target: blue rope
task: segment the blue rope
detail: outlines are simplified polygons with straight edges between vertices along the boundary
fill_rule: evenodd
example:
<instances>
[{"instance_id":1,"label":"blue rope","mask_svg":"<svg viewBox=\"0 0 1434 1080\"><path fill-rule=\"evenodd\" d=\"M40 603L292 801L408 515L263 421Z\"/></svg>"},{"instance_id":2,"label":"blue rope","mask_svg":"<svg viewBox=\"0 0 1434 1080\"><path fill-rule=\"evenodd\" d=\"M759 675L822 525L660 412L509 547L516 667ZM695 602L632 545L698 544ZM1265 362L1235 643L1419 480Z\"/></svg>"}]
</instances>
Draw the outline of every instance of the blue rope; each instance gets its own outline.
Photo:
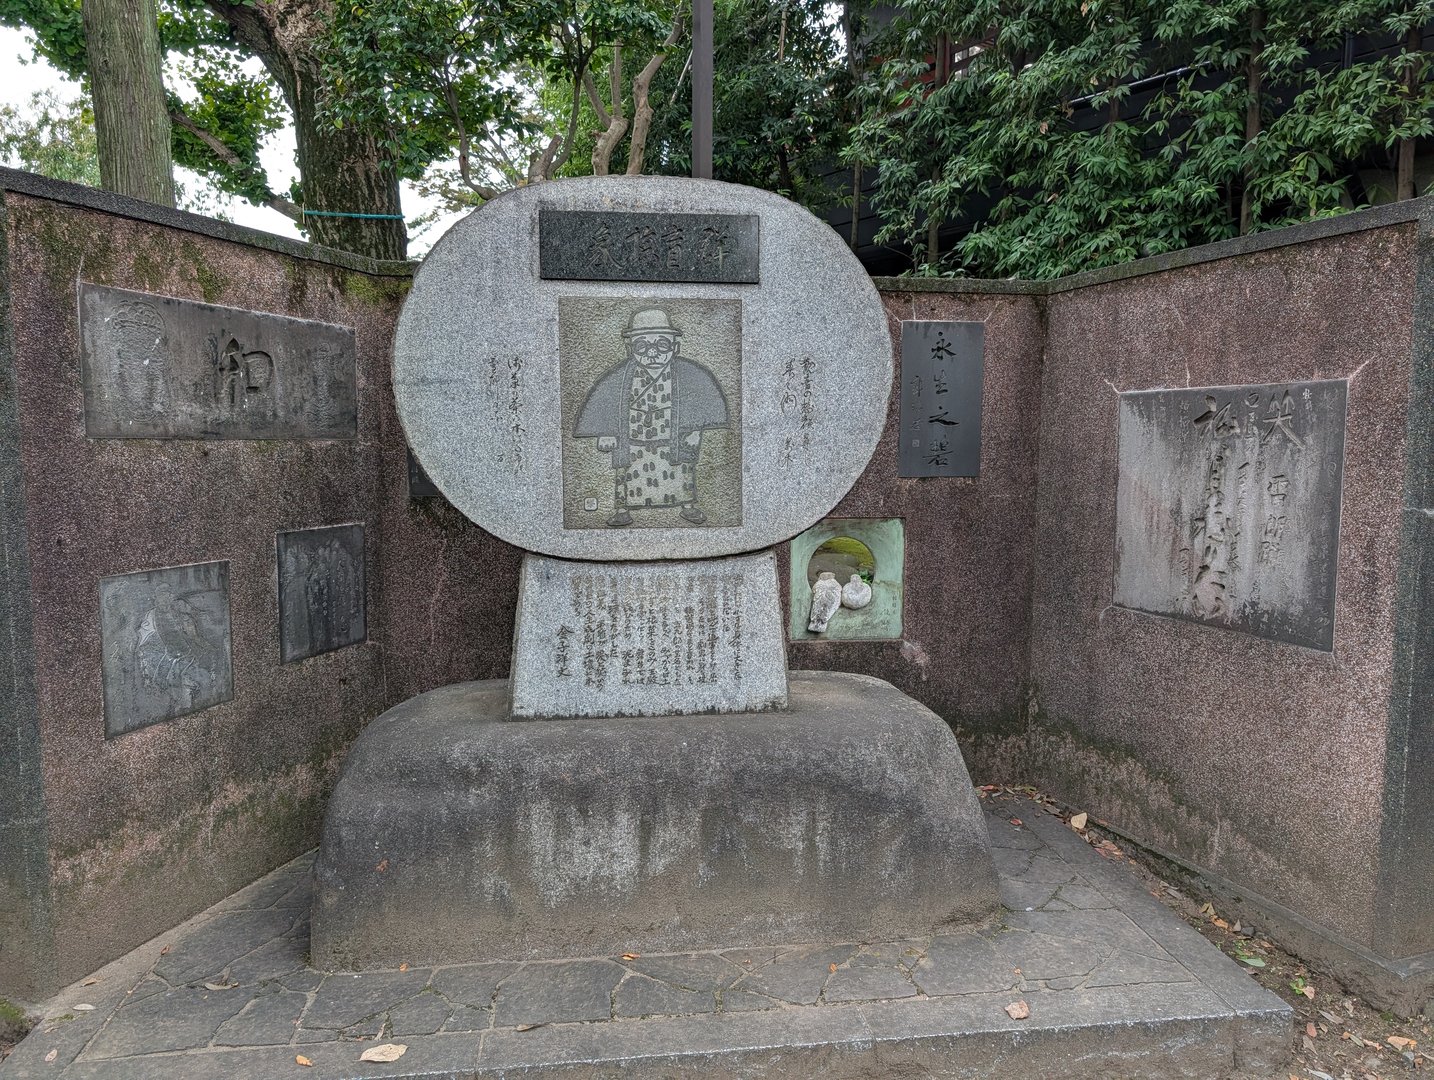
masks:
<instances>
[{"instance_id":1,"label":"blue rope","mask_svg":"<svg viewBox=\"0 0 1434 1080\"><path fill-rule=\"evenodd\" d=\"M396 220L405 220L402 214L387 214L339 212L312 210L304 209L301 213L306 216L337 217L363 219Z\"/></svg>"}]
</instances>

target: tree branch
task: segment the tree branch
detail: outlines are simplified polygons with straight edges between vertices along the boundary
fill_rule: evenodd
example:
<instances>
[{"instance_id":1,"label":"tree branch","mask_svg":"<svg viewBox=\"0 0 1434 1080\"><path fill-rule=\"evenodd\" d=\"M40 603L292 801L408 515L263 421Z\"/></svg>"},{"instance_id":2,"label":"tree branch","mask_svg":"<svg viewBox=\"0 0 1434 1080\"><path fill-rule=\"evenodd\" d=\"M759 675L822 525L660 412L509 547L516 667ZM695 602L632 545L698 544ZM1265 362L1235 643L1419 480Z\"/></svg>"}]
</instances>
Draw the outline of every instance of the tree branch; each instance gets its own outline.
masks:
<instances>
[{"instance_id":1,"label":"tree branch","mask_svg":"<svg viewBox=\"0 0 1434 1080\"><path fill-rule=\"evenodd\" d=\"M668 52L680 38L683 27L682 11L679 7L671 32L633 81L634 116L626 174L631 175L641 174L644 162L645 146L655 111L650 103L650 85L665 59Z\"/></svg>"},{"instance_id":2,"label":"tree branch","mask_svg":"<svg viewBox=\"0 0 1434 1080\"><path fill-rule=\"evenodd\" d=\"M269 188L265 173L252 163L244 160L230 147L210 132L202 128L182 110L172 105L168 109L171 122L191 134L201 142L222 162L247 177L261 182L265 193L263 204L302 224L304 215L301 208L289 200L278 195Z\"/></svg>"}]
</instances>

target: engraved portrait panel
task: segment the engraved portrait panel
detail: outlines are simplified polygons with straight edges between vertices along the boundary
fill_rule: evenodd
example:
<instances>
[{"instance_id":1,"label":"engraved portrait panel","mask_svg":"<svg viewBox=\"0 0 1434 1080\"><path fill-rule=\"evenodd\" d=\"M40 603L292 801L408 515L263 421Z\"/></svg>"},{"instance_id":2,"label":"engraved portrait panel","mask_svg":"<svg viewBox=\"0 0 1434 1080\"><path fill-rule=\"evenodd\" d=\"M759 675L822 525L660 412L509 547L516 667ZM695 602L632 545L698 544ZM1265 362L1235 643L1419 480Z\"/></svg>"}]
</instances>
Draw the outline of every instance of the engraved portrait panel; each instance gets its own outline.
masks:
<instances>
[{"instance_id":1,"label":"engraved portrait panel","mask_svg":"<svg viewBox=\"0 0 1434 1080\"><path fill-rule=\"evenodd\" d=\"M282 532L277 535L281 662L290 663L366 640L364 526L352 524L329 527Z\"/></svg>"},{"instance_id":2,"label":"engraved portrait panel","mask_svg":"<svg viewBox=\"0 0 1434 1080\"><path fill-rule=\"evenodd\" d=\"M233 686L227 562L217 562L161 569L103 578L99 586L101 617L104 706L107 735L113 736L158 722L197 712L233 698Z\"/></svg>"},{"instance_id":3,"label":"engraved portrait panel","mask_svg":"<svg viewBox=\"0 0 1434 1080\"><path fill-rule=\"evenodd\" d=\"M1113 602L1127 608L1176 617L1323 650L1332 649L1341 503L1347 385L1343 379L1299 383L1145 391L1120 395L1116 570Z\"/></svg>"},{"instance_id":4,"label":"engraved portrait panel","mask_svg":"<svg viewBox=\"0 0 1434 1080\"><path fill-rule=\"evenodd\" d=\"M741 303L733 300L567 297L559 300L559 374L561 391L564 528L571 529L690 528L736 526L742 523Z\"/></svg>"}]
</instances>

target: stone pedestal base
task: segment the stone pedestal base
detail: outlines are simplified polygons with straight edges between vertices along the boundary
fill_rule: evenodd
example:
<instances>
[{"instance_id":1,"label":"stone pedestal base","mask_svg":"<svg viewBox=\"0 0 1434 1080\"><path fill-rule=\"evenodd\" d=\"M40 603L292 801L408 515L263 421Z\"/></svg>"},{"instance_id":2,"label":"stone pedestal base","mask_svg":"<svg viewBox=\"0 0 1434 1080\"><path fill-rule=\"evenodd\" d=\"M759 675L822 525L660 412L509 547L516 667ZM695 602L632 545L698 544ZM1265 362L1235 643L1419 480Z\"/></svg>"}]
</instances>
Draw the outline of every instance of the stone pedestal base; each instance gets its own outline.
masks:
<instances>
[{"instance_id":1,"label":"stone pedestal base","mask_svg":"<svg viewBox=\"0 0 1434 1080\"><path fill-rule=\"evenodd\" d=\"M315 967L346 970L456 963L495 958L564 957L807 941L882 941L980 922L997 909L997 885L981 811L954 737L942 719L880 679L848 674L792 673L787 711L719 716L523 721L509 720L507 681L472 682L429 692L387 711L354 744L328 809L317 861L311 956Z\"/></svg>"}]
</instances>

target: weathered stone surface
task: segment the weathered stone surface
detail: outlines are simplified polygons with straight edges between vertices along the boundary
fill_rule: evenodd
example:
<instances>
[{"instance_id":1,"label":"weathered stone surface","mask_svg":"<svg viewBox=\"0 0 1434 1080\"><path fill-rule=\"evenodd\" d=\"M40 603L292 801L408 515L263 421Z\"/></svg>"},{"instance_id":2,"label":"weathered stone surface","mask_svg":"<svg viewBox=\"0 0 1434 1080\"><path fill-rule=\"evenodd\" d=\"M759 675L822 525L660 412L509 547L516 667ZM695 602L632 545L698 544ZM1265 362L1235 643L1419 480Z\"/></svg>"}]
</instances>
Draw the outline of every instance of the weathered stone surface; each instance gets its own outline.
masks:
<instances>
[{"instance_id":1,"label":"weathered stone surface","mask_svg":"<svg viewBox=\"0 0 1434 1080\"><path fill-rule=\"evenodd\" d=\"M291 663L366 640L366 620L364 527L360 523L281 532L276 539L279 590L280 648L282 662Z\"/></svg>"},{"instance_id":2,"label":"weathered stone surface","mask_svg":"<svg viewBox=\"0 0 1434 1080\"><path fill-rule=\"evenodd\" d=\"M405 432L424 468L450 502L484 528L520 547L550 555L588 559L677 559L750 552L790 537L828 512L865 468L883 424L892 371L891 343L878 299L861 267L831 229L779 196L730 185L660 177L603 177L522 188L490 202L451 230L426 258L405 305L395 346L394 387ZM760 284L658 284L617 295L611 283L543 280L539 275L539 214L576 211L657 214L744 214L760 219ZM635 439L619 402L645 370L635 359L644 327L673 361L658 381L653 409L676 408L651 424L651 440Z\"/></svg>"},{"instance_id":3,"label":"weathered stone surface","mask_svg":"<svg viewBox=\"0 0 1434 1080\"><path fill-rule=\"evenodd\" d=\"M81 282L79 299L87 434L92 438L310 439L353 439L356 434L355 345L353 329L279 315L201 303Z\"/></svg>"},{"instance_id":4,"label":"weathered stone surface","mask_svg":"<svg viewBox=\"0 0 1434 1080\"><path fill-rule=\"evenodd\" d=\"M99 584L106 733L111 736L202 710L234 697L229 604L229 563L216 562L160 569L104 578Z\"/></svg>"},{"instance_id":5,"label":"weathered stone surface","mask_svg":"<svg viewBox=\"0 0 1434 1080\"><path fill-rule=\"evenodd\" d=\"M320 965L344 968L471 960L486 956L585 955L797 939L875 940L979 921L995 910L996 888L979 807L948 725L880 680L841 674L797 673L786 712L661 719L509 721L506 682L473 683L444 688L405 702L373 722L352 748L329 808L316 873L312 955Z\"/></svg>"},{"instance_id":6,"label":"weathered stone surface","mask_svg":"<svg viewBox=\"0 0 1434 1080\"><path fill-rule=\"evenodd\" d=\"M1343 470L1347 380L1136 392L1121 394L1115 603L1128 608L1187 619L1324 650L1333 649L1335 591Z\"/></svg>"},{"instance_id":7,"label":"weathered stone surface","mask_svg":"<svg viewBox=\"0 0 1434 1080\"><path fill-rule=\"evenodd\" d=\"M751 214L636 213L607 210L542 210L539 214L539 261L541 278L644 282L711 282L753 285L759 281L759 217Z\"/></svg>"},{"instance_id":8,"label":"weathered stone surface","mask_svg":"<svg viewBox=\"0 0 1434 1080\"><path fill-rule=\"evenodd\" d=\"M515 633L512 690L512 715L527 718L671 715L762 711L787 704L786 670L774 554L770 553L697 563L579 563L529 555L524 560Z\"/></svg>"},{"instance_id":9,"label":"weathered stone surface","mask_svg":"<svg viewBox=\"0 0 1434 1080\"><path fill-rule=\"evenodd\" d=\"M901 325L901 369L899 475L905 477L976 477L980 471L985 329L981 322L905 321Z\"/></svg>"}]
</instances>

